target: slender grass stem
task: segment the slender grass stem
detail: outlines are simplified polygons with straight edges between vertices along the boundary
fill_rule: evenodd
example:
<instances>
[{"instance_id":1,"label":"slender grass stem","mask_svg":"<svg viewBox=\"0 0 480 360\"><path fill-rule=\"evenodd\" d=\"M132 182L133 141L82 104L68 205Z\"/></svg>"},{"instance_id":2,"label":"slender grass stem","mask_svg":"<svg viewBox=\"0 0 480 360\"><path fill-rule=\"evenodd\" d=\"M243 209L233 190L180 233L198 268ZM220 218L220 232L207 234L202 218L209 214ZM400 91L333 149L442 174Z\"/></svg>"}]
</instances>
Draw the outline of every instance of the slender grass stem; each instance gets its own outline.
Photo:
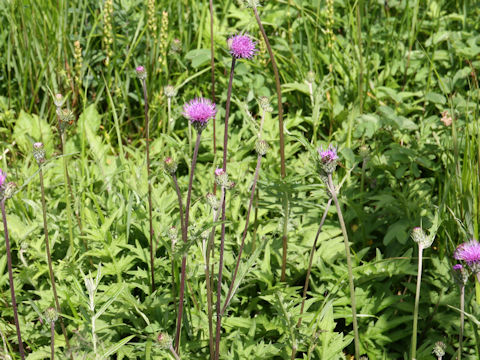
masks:
<instances>
[{"instance_id":1,"label":"slender grass stem","mask_svg":"<svg viewBox=\"0 0 480 360\"><path fill-rule=\"evenodd\" d=\"M41 165L39 171L39 175L41 191L42 208L43 216L44 231L46 252L50 278L51 285L55 303L57 313L60 314L62 313L57 293L54 273L53 270L53 265L51 256L48 229L47 214L46 207L45 194L43 172ZM69 341L64 323L62 317L59 318L62 331L65 341L67 349L70 350L70 346Z\"/></svg>"},{"instance_id":2,"label":"slender grass stem","mask_svg":"<svg viewBox=\"0 0 480 360\"><path fill-rule=\"evenodd\" d=\"M191 196L194 173L196 165L201 137L202 130L198 130L192 161L189 183L186 202L185 213L185 218L184 225L182 231L182 237L184 242L187 243L188 239L189 212L190 210ZM186 273L186 255L183 255L182 259L181 270L181 275L178 311L177 318L177 322L175 340L175 350L178 354L179 349L180 337L182 321L184 302L185 279Z\"/></svg>"},{"instance_id":3,"label":"slender grass stem","mask_svg":"<svg viewBox=\"0 0 480 360\"><path fill-rule=\"evenodd\" d=\"M300 327L302 321L302 317L308 288L312 265L313 261L313 257L315 252L318 239L320 234L333 199L331 197L328 201L321 219L315 238L312 248L310 252L309 261L303 292L302 298L302 302L300 312L300 316L296 327Z\"/></svg>"},{"instance_id":4,"label":"slender grass stem","mask_svg":"<svg viewBox=\"0 0 480 360\"><path fill-rule=\"evenodd\" d=\"M352 318L354 334L355 358L359 359L360 350L359 349L359 339L357 318L356 307L356 303L354 282L351 257L348 236L340 205L337 197L335 187L333 183L332 174L328 172L328 183L331 194L337 210L337 214L344 238L345 249L346 253L349 281L350 294L352 311Z\"/></svg>"},{"instance_id":5,"label":"slender grass stem","mask_svg":"<svg viewBox=\"0 0 480 360\"><path fill-rule=\"evenodd\" d=\"M149 219L150 253L150 259L151 281L151 288L152 294L155 290L154 265L154 235L152 213L152 195L151 197L152 190L150 174L151 173L150 164L150 131L148 109L148 95L147 93L146 78L141 79L143 92L144 102L144 110L146 133L146 153L147 171L148 193Z\"/></svg>"},{"instance_id":6,"label":"slender grass stem","mask_svg":"<svg viewBox=\"0 0 480 360\"><path fill-rule=\"evenodd\" d=\"M254 5L253 9L255 17L267 48L274 72L278 104L279 139L280 145L281 171L281 176L283 180L286 175L284 141L284 134L283 130L284 126L283 121L283 114L282 97L280 80L278 68L273 52L266 33L260 18L256 7ZM282 270L281 277L281 281L285 281L286 264L287 254L287 228L285 225L282 239L283 243ZM288 199L284 204L284 209L285 223L287 223L288 209Z\"/></svg>"},{"instance_id":7,"label":"slender grass stem","mask_svg":"<svg viewBox=\"0 0 480 360\"><path fill-rule=\"evenodd\" d=\"M7 258L7 262L9 278L9 282L12 301L12 305L17 335L17 339L19 344L19 352L22 360L26 359L25 358L25 354L21 334L17 306L14 285L13 276L12 261L10 245L8 229L5 207L5 198L0 201L0 206L2 214L6 247Z\"/></svg>"},{"instance_id":8,"label":"slender grass stem","mask_svg":"<svg viewBox=\"0 0 480 360\"><path fill-rule=\"evenodd\" d=\"M417 335L418 312L419 306L420 290L422 274L422 265L423 251L423 247L419 244L418 268L417 277L416 291L414 309L413 320L413 324L411 344L411 359L414 360L416 359Z\"/></svg>"},{"instance_id":9,"label":"slender grass stem","mask_svg":"<svg viewBox=\"0 0 480 360\"><path fill-rule=\"evenodd\" d=\"M225 303L220 314L223 315L230 302L235 281L238 270L240 263L243 250L248 229L250 215L255 194L256 185L258 180L261 163L262 155L258 154L257 161L254 178L251 190L251 194L245 220L245 226L243 231L241 243L237 257L237 260L234 272L232 277L230 286L227 295L225 299Z\"/></svg>"},{"instance_id":10,"label":"slender grass stem","mask_svg":"<svg viewBox=\"0 0 480 360\"><path fill-rule=\"evenodd\" d=\"M460 287L460 325L459 342L459 346L457 360L461 360L463 349L463 342L464 322L464 316L465 296L465 286L462 284Z\"/></svg>"}]
</instances>

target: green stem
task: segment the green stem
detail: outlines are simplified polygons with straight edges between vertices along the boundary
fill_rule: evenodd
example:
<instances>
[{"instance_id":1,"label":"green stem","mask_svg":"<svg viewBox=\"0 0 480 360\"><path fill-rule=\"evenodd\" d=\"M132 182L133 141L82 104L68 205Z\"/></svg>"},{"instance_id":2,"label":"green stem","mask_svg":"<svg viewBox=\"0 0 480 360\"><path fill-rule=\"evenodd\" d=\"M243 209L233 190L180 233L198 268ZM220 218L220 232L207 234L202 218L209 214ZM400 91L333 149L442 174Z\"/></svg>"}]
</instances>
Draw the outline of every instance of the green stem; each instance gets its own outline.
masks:
<instances>
[{"instance_id":1,"label":"green stem","mask_svg":"<svg viewBox=\"0 0 480 360\"><path fill-rule=\"evenodd\" d=\"M356 309L356 303L354 282L351 257L348 236L345 224L340 206L336 193L335 187L333 183L332 174L328 172L328 182L330 191L337 210L339 222L341 227L344 238L345 249L347 261L348 272L350 293L352 312L353 324L355 347L355 358L359 359L360 350L359 349L359 339L357 318Z\"/></svg>"},{"instance_id":2,"label":"green stem","mask_svg":"<svg viewBox=\"0 0 480 360\"><path fill-rule=\"evenodd\" d=\"M67 219L69 235L70 243L70 247L69 251L72 255L74 251L73 227L71 218L72 216L72 207L71 200L68 188L68 184L69 182L67 158L64 152L65 145L65 141L64 134L61 134L63 160L64 180L65 184L64 191L67 213Z\"/></svg>"},{"instance_id":3,"label":"green stem","mask_svg":"<svg viewBox=\"0 0 480 360\"><path fill-rule=\"evenodd\" d=\"M464 315L465 295L465 286L462 284L460 288L460 311L461 309L460 316L460 325L459 342L459 346L457 360L461 360L462 354L463 341L464 321Z\"/></svg>"},{"instance_id":4,"label":"green stem","mask_svg":"<svg viewBox=\"0 0 480 360\"><path fill-rule=\"evenodd\" d=\"M52 360L54 359L55 345L55 333L54 326L55 328L55 323L53 320L50 325L51 337L50 343L51 347L51 358Z\"/></svg>"},{"instance_id":5,"label":"green stem","mask_svg":"<svg viewBox=\"0 0 480 360\"><path fill-rule=\"evenodd\" d=\"M60 314L62 313L56 289L55 277L54 276L52 260L51 256L49 239L46 207L45 194L43 172L42 168L40 165L39 173L41 192L42 207L43 217L44 231L46 252L50 278L51 285L55 303L57 313ZM67 349L70 350L70 346L69 341L64 323L62 317L59 318L62 331L65 341ZM72 354L70 357L73 359Z\"/></svg>"},{"instance_id":6,"label":"green stem","mask_svg":"<svg viewBox=\"0 0 480 360\"><path fill-rule=\"evenodd\" d=\"M13 275L12 262L10 245L6 214L5 207L5 198L1 200L0 205L2 215L6 248L7 258L7 263L9 278L9 282L12 301L12 305L17 335L17 339L19 344L19 352L22 360L25 360L25 356L21 334L19 320L14 286Z\"/></svg>"},{"instance_id":7,"label":"green stem","mask_svg":"<svg viewBox=\"0 0 480 360\"><path fill-rule=\"evenodd\" d=\"M416 359L417 335L418 314L419 306L420 291L422 272L423 247L419 244L418 268L417 277L416 293L415 298L413 325L412 333L411 348L411 359L414 360Z\"/></svg>"},{"instance_id":8,"label":"green stem","mask_svg":"<svg viewBox=\"0 0 480 360\"><path fill-rule=\"evenodd\" d=\"M357 41L358 50L359 66L358 91L359 101L359 106L360 114L362 114L363 110L364 95L364 91L363 87L364 87L363 58L362 52L361 19L361 8L363 4L363 0L357 0L356 13L356 19Z\"/></svg>"}]
</instances>

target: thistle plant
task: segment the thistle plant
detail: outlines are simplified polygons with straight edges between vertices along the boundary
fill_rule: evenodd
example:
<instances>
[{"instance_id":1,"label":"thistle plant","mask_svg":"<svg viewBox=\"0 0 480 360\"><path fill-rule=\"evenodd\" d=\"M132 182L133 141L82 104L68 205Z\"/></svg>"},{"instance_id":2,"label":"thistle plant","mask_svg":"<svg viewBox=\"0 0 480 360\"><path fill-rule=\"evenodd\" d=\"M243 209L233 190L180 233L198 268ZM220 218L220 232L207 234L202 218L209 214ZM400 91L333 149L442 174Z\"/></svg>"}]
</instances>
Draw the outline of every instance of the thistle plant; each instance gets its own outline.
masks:
<instances>
[{"instance_id":1,"label":"thistle plant","mask_svg":"<svg viewBox=\"0 0 480 360\"><path fill-rule=\"evenodd\" d=\"M9 283L12 302L12 306L17 335L19 349L19 353L22 360L26 359L22 340L19 320L16 299L13 277L13 272L11 251L9 237L7 220L5 208L5 201L13 196L16 186L14 182L5 183L6 175L0 168L0 207L3 221L5 242L6 246L7 263L9 278Z\"/></svg>"},{"instance_id":2,"label":"thistle plant","mask_svg":"<svg viewBox=\"0 0 480 360\"><path fill-rule=\"evenodd\" d=\"M442 360L445 354L446 346L446 344L440 341L439 341L435 343L432 353L436 356L438 360Z\"/></svg>"},{"instance_id":3,"label":"thistle plant","mask_svg":"<svg viewBox=\"0 0 480 360\"><path fill-rule=\"evenodd\" d=\"M194 174L202 132L207 125L209 120L214 118L216 114L216 105L211 100L203 98L196 98L185 104L183 108L183 114L190 122L193 127L197 132L197 136L191 165L188 189L185 210L185 217L182 232L182 238L185 244L188 242L188 231L191 196ZM179 296L179 306L177 316L177 322L175 340L175 350L178 354L183 312L186 269L186 254L184 254L182 258L181 273ZM179 195L179 205L182 207L181 197Z\"/></svg>"},{"instance_id":4,"label":"thistle plant","mask_svg":"<svg viewBox=\"0 0 480 360\"><path fill-rule=\"evenodd\" d=\"M418 249L419 253L418 258L418 265L417 280L415 300L414 310L413 325L411 345L411 359L414 360L416 359L417 333L418 314L420 293L421 280L422 276L422 266L423 250L430 247L435 237L427 235L423 229L419 227L415 227L412 231L411 236L413 240L418 244Z\"/></svg>"},{"instance_id":5,"label":"thistle plant","mask_svg":"<svg viewBox=\"0 0 480 360\"><path fill-rule=\"evenodd\" d=\"M150 130L148 110L148 99L146 81L147 74L145 68L142 66L138 66L136 69L137 76L141 82L142 86L144 101L144 112L146 132L146 160L147 172L148 194L149 229L150 257L151 288L152 294L155 290L154 263L154 233L153 229L152 208L152 202L151 193L152 191L150 175Z\"/></svg>"},{"instance_id":6,"label":"thistle plant","mask_svg":"<svg viewBox=\"0 0 480 360\"><path fill-rule=\"evenodd\" d=\"M463 349L463 343L464 321L465 294L465 286L468 280L468 271L464 268L462 264L457 264L452 267L454 279L460 289L460 323L459 342L459 346L458 351L457 360L461 360Z\"/></svg>"},{"instance_id":7,"label":"thistle plant","mask_svg":"<svg viewBox=\"0 0 480 360\"><path fill-rule=\"evenodd\" d=\"M235 35L228 39L227 43L229 47L232 58L227 94L224 130L223 159L222 175L217 174L219 169L216 170L216 181L219 185L219 177L227 176L227 164L228 142L228 125L230 110L231 97L233 81L235 66L237 59L250 59L257 53L256 44L248 35ZM220 252L217 289L217 297L216 312L217 316L216 329L215 354L215 360L219 359L219 350L221 327L221 288L223 267L224 247L225 230L226 210L226 198L222 205L222 216ZM222 185L222 198L225 198L225 193L226 185Z\"/></svg>"},{"instance_id":8,"label":"thistle plant","mask_svg":"<svg viewBox=\"0 0 480 360\"><path fill-rule=\"evenodd\" d=\"M341 208L337 196L336 189L334 184L332 175L336 168L338 157L336 148L330 145L325 149L319 147L318 152L322 178L325 179L328 191L331 196L336 207L338 219L343 233L348 272L352 315L353 328L354 332L355 358L359 359L360 352L359 347L359 342L358 327L356 309L356 302L354 281L350 249L349 240Z\"/></svg>"},{"instance_id":9,"label":"thistle plant","mask_svg":"<svg viewBox=\"0 0 480 360\"><path fill-rule=\"evenodd\" d=\"M53 264L51 256L50 248L48 227L46 206L44 182L43 171L43 165L46 160L46 155L43 143L39 142L33 143L33 155L39 167L39 175L41 195L44 232L46 253L50 279L55 305L55 313L61 313L61 309L57 293L54 273L53 268ZM69 341L64 323L62 318L60 318L60 323L65 342L67 349L70 349ZM52 325L54 329L54 321ZM53 344L52 346L52 352L53 350ZM52 360L53 358L53 352L52 354Z\"/></svg>"}]
</instances>

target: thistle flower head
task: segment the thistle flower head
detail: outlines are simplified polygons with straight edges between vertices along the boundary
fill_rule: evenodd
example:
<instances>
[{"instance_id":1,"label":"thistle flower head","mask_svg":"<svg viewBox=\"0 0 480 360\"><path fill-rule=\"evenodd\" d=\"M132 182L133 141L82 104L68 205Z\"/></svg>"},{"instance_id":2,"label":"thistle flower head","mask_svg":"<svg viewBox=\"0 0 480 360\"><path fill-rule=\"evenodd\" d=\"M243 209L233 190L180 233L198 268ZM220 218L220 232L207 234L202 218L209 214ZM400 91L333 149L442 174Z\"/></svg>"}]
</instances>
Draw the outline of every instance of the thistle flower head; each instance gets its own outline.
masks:
<instances>
[{"instance_id":1,"label":"thistle flower head","mask_svg":"<svg viewBox=\"0 0 480 360\"><path fill-rule=\"evenodd\" d=\"M255 55L257 51L256 46L256 42L253 42L248 35L235 35L228 39L228 47L229 45L231 55L236 58L239 59L239 58L250 59Z\"/></svg>"},{"instance_id":2,"label":"thistle flower head","mask_svg":"<svg viewBox=\"0 0 480 360\"><path fill-rule=\"evenodd\" d=\"M337 151L337 149L331 145L330 145L325 149L321 147L317 149L319 156L320 164L322 168L327 174L329 173L333 173L335 170L338 158Z\"/></svg>"},{"instance_id":3,"label":"thistle flower head","mask_svg":"<svg viewBox=\"0 0 480 360\"><path fill-rule=\"evenodd\" d=\"M433 238L432 236L428 236L425 232L421 227L416 227L412 230L411 235L412 239L420 246L424 249L429 248L433 242Z\"/></svg>"},{"instance_id":4,"label":"thistle flower head","mask_svg":"<svg viewBox=\"0 0 480 360\"><path fill-rule=\"evenodd\" d=\"M266 112L272 112L273 110L273 108L268 97L264 96L263 96L259 98L259 101L261 109Z\"/></svg>"},{"instance_id":5,"label":"thistle flower head","mask_svg":"<svg viewBox=\"0 0 480 360\"><path fill-rule=\"evenodd\" d=\"M178 167L176 162L170 157L167 157L164 161L164 168L167 173L171 175L172 175L176 172L177 168Z\"/></svg>"},{"instance_id":6,"label":"thistle flower head","mask_svg":"<svg viewBox=\"0 0 480 360\"><path fill-rule=\"evenodd\" d=\"M267 152L269 147L267 142L264 140L260 139L259 141L258 139L255 145L255 149L258 155L262 156L266 155Z\"/></svg>"},{"instance_id":7,"label":"thistle flower head","mask_svg":"<svg viewBox=\"0 0 480 360\"><path fill-rule=\"evenodd\" d=\"M33 144L33 155L38 165L40 165L45 162L45 151L43 143L39 142L37 142Z\"/></svg>"},{"instance_id":8,"label":"thistle flower head","mask_svg":"<svg viewBox=\"0 0 480 360\"><path fill-rule=\"evenodd\" d=\"M6 178L6 173L2 171L4 170L0 169L0 188L2 188Z\"/></svg>"},{"instance_id":9,"label":"thistle flower head","mask_svg":"<svg viewBox=\"0 0 480 360\"><path fill-rule=\"evenodd\" d=\"M144 66L140 66L142 65L138 66L137 66L135 70L138 78L141 80L147 79L146 78L147 74L145 69Z\"/></svg>"},{"instance_id":10,"label":"thistle flower head","mask_svg":"<svg viewBox=\"0 0 480 360\"><path fill-rule=\"evenodd\" d=\"M159 333L157 337L157 341L160 347L164 349L169 349L172 345L172 339L170 335L162 332L163 333Z\"/></svg>"},{"instance_id":11,"label":"thistle flower head","mask_svg":"<svg viewBox=\"0 0 480 360\"><path fill-rule=\"evenodd\" d=\"M168 98L172 98L176 96L177 92L177 90L172 85L168 85L164 87L164 93Z\"/></svg>"},{"instance_id":12,"label":"thistle flower head","mask_svg":"<svg viewBox=\"0 0 480 360\"><path fill-rule=\"evenodd\" d=\"M12 182L8 182L3 188L1 193L0 194L0 198L3 197L3 199L10 199L14 194L17 187L16 183Z\"/></svg>"},{"instance_id":13,"label":"thistle flower head","mask_svg":"<svg viewBox=\"0 0 480 360\"><path fill-rule=\"evenodd\" d=\"M51 324L52 323L56 322L58 319L58 314L55 308L51 307L50 307L45 310L44 315L47 322Z\"/></svg>"},{"instance_id":14,"label":"thistle flower head","mask_svg":"<svg viewBox=\"0 0 480 360\"><path fill-rule=\"evenodd\" d=\"M213 210L217 210L220 206L220 203L217 197L212 193L208 193L206 196L207 203L211 206Z\"/></svg>"},{"instance_id":15,"label":"thistle flower head","mask_svg":"<svg viewBox=\"0 0 480 360\"><path fill-rule=\"evenodd\" d=\"M211 100L199 97L201 98L196 98L185 104L183 108L183 114L192 124L197 130L203 130L206 126L209 120L215 118L216 112L216 105Z\"/></svg>"},{"instance_id":16,"label":"thistle flower head","mask_svg":"<svg viewBox=\"0 0 480 360\"><path fill-rule=\"evenodd\" d=\"M182 50L182 45L181 41L177 38L173 39L170 45L170 51L173 53L180 53Z\"/></svg>"},{"instance_id":17,"label":"thistle flower head","mask_svg":"<svg viewBox=\"0 0 480 360\"><path fill-rule=\"evenodd\" d=\"M54 95L54 103L57 108L61 107L62 106L64 102L64 98L62 94L58 93Z\"/></svg>"},{"instance_id":18,"label":"thistle flower head","mask_svg":"<svg viewBox=\"0 0 480 360\"><path fill-rule=\"evenodd\" d=\"M217 168L215 171L215 180L218 185L226 189L229 189L233 188L234 184L233 182L229 181L228 174L221 168Z\"/></svg>"},{"instance_id":19,"label":"thistle flower head","mask_svg":"<svg viewBox=\"0 0 480 360\"><path fill-rule=\"evenodd\" d=\"M432 353L433 353L440 359L445 355L445 351L447 346L443 342L439 341L435 343Z\"/></svg>"},{"instance_id":20,"label":"thistle flower head","mask_svg":"<svg viewBox=\"0 0 480 360\"><path fill-rule=\"evenodd\" d=\"M462 244L458 246L454 254L454 258L458 260L462 260L466 262L475 273L480 272L480 243L474 239L470 241Z\"/></svg>"}]
</instances>

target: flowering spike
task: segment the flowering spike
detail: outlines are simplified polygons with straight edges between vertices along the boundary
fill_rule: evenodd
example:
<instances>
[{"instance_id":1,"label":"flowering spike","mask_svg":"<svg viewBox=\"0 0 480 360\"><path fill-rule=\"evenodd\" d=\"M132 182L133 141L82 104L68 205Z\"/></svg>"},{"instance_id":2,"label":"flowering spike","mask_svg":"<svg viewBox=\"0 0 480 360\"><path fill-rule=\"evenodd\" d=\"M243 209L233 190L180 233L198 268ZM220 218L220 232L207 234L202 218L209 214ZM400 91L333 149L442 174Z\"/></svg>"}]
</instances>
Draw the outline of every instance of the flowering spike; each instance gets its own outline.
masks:
<instances>
[{"instance_id":1,"label":"flowering spike","mask_svg":"<svg viewBox=\"0 0 480 360\"><path fill-rule=\"evenodd\" d=\"M215 118L216 112L216 105L211 100L199 97L201 98L196 98L185 104L183 108L183 114L192 124L197 130L197 131L202 130L206 127L209 119Z\"/></svg>"},{"instance_id":2,"label":"flowering spike","mask_svg":"<svg viewBox=\"0 0 480 360\"><path fill-rule=\"evenodd\" d=\"M255 55L257 51L256 46L256 42L253 42L248 35L235 35L229 38L227 42L230 49L230 52L232 56L238 59L241 58L247 59L251 59Z\"/></svg>"}]
</instances>

